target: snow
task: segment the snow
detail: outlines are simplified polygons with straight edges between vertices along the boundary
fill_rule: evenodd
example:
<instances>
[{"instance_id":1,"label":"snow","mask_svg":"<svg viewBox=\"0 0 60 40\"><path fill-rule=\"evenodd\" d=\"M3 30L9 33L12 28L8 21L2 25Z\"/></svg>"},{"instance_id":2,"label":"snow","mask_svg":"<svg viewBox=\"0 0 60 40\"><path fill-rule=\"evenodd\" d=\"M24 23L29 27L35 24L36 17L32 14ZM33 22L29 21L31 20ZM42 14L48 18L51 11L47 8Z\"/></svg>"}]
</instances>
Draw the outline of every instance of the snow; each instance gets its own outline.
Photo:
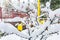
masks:
<instances>
[{"instance_id":1,"label":"snow","mask_svg":"<svg viewBox=\"0 0 60 40\"><path fill-rule=\"evenodd\" d=\"M22 19L24 18L16 17L14 18L10 19L12 18L8 19L4 19L4 21L9 22L15 22L24 21Z\"/></svg>"},{"instance_id":2,"label":"snow","mask_svg":"<svg viewBox=\"0 0 60 40\"><path fill-rule=\"evenodd\" d=\"M55 15L59 17L60 17L60 8L59 8L55 10L54 11Z\"/></svg>"},{"instance_id":3,"label":"snow","mask_svg":"<svg viewBox=\"0 0 60 40\"><path fill-rule=\"evenodd\" d=\"M48 32L56 32L60 31L60 26L59 28L60 24L53 24L48 27Z\"/></svg>"},{"instance_id":4,"label":"snow","mask_svg":"<svg viewBox=\"0 0 60 40\"><path fill-rule=\"evenodd\" d=\"M52 22L54 23L58 23L59 19L58 18L54 18L56 19Z\"/></svg>"},{"instance_id":5,"label":"snow","mask_svg":"<svg viewBox=\"0 0 60 40\"><path fill-rule=\"evenodd\" d=\"M28 40L28 39L21 38L20 36L18 36L16 34L10 34L11 35L3 36L3 37L2 36L0 40L8 40L9 39L9 40L16 40L17 39L17 40ZM39 40L41 38L42 35L39 36L39 37L36 37L36 35L40 34L45 29L43 27L40 27L40 29L37 29L34 27L31 30L35 29L34 32L32 32L30 36L34 37L31 40L34 40L36 38L36 40ZM46 33L44 33L44 35L49 34L49 32L55 32L60 30L60 27L59 26L60 24L54 24L52 26L48 27L48 31L46 31ZM47 40L56 40L57 39L57 40L59 40L60 37L60 35L53 34L53 36L49 36L47 35L48 37ZM21 33L24 33L25 35L30 35L28 34L28 29L24 30ZM56 39L54 39L54 36ZM3 23L3 22L2 22ZM48 22L47 23L48 23ZM57 38L58 38L58 39Z\"/></svg>"},{"instance_id":6,"label":"snow","mask_svg":"<svg viewBox=\"0 0 60 40\"><path fill-rule=\"evenodd\" d=\"M1 22L0 25L0 29L1 29L5 32L9 34L12 33L13 33L13 31L17 30L14 26L8 23Z\"/></svg>"},{"instance_id":7,"label":"snow","mask_svg":"<svg viewBox=\"0 0 60 40\"><path fill-rule=\"evenodd\" d=\"M1 37L1 39L0 40L27 40L29 39L25 39L20 37L15 34L10 34L12 35L9 35ZM50 36L46 39L49 40L59 40L60 39L60 35L54 34ZM39 40L41 36L40 36L35 40Z\"/></svg>"},{"instance_id":8,"label":"snow","mask_svg":"<svg viewBox=\"0 0 60 40\"><path fill-rule=\"evenodd\" d=\"M60 40L60 35L55 34L47 38L47 40Z\"/></svg>"},{"instance_id":9,"label":"snow","mask_svg":"<svg viewBox=\"0 0 60 40\"><path fill-rule=\"evenodd\" d=\"M19 9L19 4L18 0L11 0L11 3L10 3L14 8Z\"/></svg>"},{"instance_id":10,"label":"snow","mask_svg":"<svg viewBox=\"0 0 60 40\"><path fill-rule=\"evenodd\" d=\"M1 39L0 40L28 40L23 38L22 38L16 35L16 34L13 34L9 35L1 37Z\"/></svg>"},{"instance_id":11,"label":"snow","mask_svg":"<svg viewBox=\"0 0 60 40\"><path fill-rule=\"evenodd\" d=\"M30 35L28 33L28 29L23 30L21 33L24 33L26 35Z\"/></svg>"},{"instance_id":12,"label":"snow","mask_svg":"<svg viewBox=\"0 0 60 40\"><path fill-rule=\"evenodd\" d=\"M60 32L60 27L59 28L60 24L50 24L51 21L50 21L50 19L52 20L55 17L56 14L58 16L60 15L59 13L60 13L60 8L53 11L50 9L50 2L46 2L46 7L41 9L42 11L45 11L48 12L47 14L49 14L50 19L49 18L47 18L47 21L44 24L36 25L34 24L36 19L36 16L38 16L36 14L37 13L37 9L35 9L35 6L33 5L35 1L34 0L32 1L30 0L31 3L30 3L30 6L29 7L30 9L34 9L32 10L34 12L35 11L35 14L34 13L32 14L32 12L31 11L29 13L30 14L30 18L32 19L28 21L33 21L33 24L36 26L37 26L32 28L30 27L30 25L27 23L23 21L26 21L27 18L20 18L20 17L16 17L12 19L5 19L5 21L7 21L7 22L18 22L18 21L22 21L23 23L26 23L27 26L27 29L24 30L20 32L20 31L17 30L17 28L15 28L14 26L9 23L4 23L4 22L2 22L0 23L0 30L2 33L5 33L6 36L3 36L3 37L2 36L0 40L28 40L31 37L32 37L31 40L37 39L36 40L40 40L42 36L44 35L44 36L42 40L46 40L44 38L46 38L47 37L47 40L59 40L60 35L56 35L56 34L54 34L50 36L50 33L58 32L57 33ZM27 12L26 8L28 7L28 2L27 2L28 0L25 0L25 3L23 3L24 0L20 1L20 5L17 0L11 0L11 5L14 6L17 9L22 11ZM58 20L58 18L55 18L55 20L53 21L53 23L57 23ZM48 27L48 30L45 30L47 26ZM42 14L41 16L45 15L45 14ZM32 3L33 2L33 4ZM31 32L29 33L29 32ZM12 33L14 33L12 34ZM7 35L7 34L9 34ZM33 1L34 1L34 2ZM58 14L58 15L57 14ZM38 36L38 37L37 37ZM56 39L55 39L56 38ZM58 39L57 39L58 38Z\"/></svg>"},{"instance_id":13,"label":"snow","mask_svg":"<svg viewBox=\"0 0 60 40\"><path fill-rule=\"evenodd\" d=\"M49 7L50 9L50 2L46 2L46 7Z\"/></svg>"},{"instance_id":14,"label":"snow","mask_svg":"<svg viewBox=\"0 0 60 40\"><path fill-rule=\"evenodd\" d=\"M25 35L25 34L17 30L17 28L16 28L12 25L10 23L6 23L2 22L1 24L0 22L0 31L4 30L3 31L3 33L6 33L4 35L10 34L14 33L12 34L16 34L20 36L21 37L25 38L29 38L29 35Z\"/></svg>"},{"instance_id":15,"label":"snow","mask_svg":"<svg viewBox=\"0 0 60 40\"><path fill-rule=\"evenodd\" d=\"M28 7L28 3L30 3L29 9L30 8L31 9L35 8L33 4L31 4L37 2L35 0L27 2L29 1L27 0L20 0L20 4L18 1L19 0L11 0L11 3L10 4L18 10L25 12L27 12L26 8ZM34 2L33 3L33 1L34 1ZM23 4L23 2L24 2L24 3Z\"/></svg>"},{"instance_id":16,"label":"snow","mask_svg":"<svg viewBox=\"0 0 60 40\"><path fill-rule=\"evenodd\" d=\"M18 17L14 17L16 18L11 19L16 22L17 21L22 21L22 18Z\"/></svg>"}]
</instances>

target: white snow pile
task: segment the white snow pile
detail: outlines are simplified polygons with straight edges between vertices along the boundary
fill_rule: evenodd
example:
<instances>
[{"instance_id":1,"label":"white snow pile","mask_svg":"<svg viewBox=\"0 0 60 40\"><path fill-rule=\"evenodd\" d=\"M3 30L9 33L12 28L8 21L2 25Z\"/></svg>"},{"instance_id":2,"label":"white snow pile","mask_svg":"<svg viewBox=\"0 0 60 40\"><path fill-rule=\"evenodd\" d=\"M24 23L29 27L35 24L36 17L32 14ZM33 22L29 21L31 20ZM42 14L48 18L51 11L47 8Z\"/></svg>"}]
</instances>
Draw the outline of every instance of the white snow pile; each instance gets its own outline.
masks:
<instances>
[{"instance_id":1,"label":"white snow pile","mask_svg":"<svg viewBox=\"0 0 60 40\"><path fill-rule=\"evenodd\" d=\"M21 21L23 19L19 17L14 17L16 18L11 19L16 22L17 21Z\"/></svg>"},{"instance_id":2,"label":"white snow pile","mask_svg":"<svg viewBox=\"0 0 60 40\"><path fill-rule=\"evenodd\" d=\"M0 25L0 31L5 32L9 34L13 32L12 31L16 30L16 28L12 25L8 23L1 22Z\"/></svg>"},{"instance_id":3,"label":"white snow pile","mask_svg":"<svg viewBox=\"0 0 60 40\"><path fill-rule=\"evenodd\" d=\"M16 35L16 34L13 34L9 35L1 37L1 39L0 40L28 40L23 38L22 38Z\"/></svg>"},{"instance_id":4,"label":"white snow pile","mask_svg":"<svg viewBox=\"0 0 60 40\"><path fill-rule=\"evenodd\" d=\"M3 34L4 32L4 35L10 34L14 33L12 34L16 34L23 38L29 38L29 35L27 35L17 30L17 28L16 28L12 25L10 23L6 23L2 22L1 24L0 22L0 30Z\"/></svg>"},{"instance_id":5,"label":"white snow pile","mask_svg":"<svg viewBox=\"0 0 60 40\"><path fill-rule=\"evenodd\" d=\"M18 17L16 17L12 19L5 19L6 22L15 22L22 21L22 18Z\"/></svg>"},{"instance_id":6,"label":"white snow pile","mask_svg":"<svg viewBox=\"0 0 60 40\"><path fill-rule=\"evenodd\" d=\"M54 11L55 15L59 17L60 17L60 8L59 8L55 10Z\"/></svg>"},{"instance_id":7,"label":"white snow pile","mask_svg":"<svg viewBox=\"0 0 60 40\"><path fill-rule=\"evenodd\" d=\"M28 33L28 29L23 30L21 33L24 33L26 35L30 35Z\"/></svg>"},{"instance_id":8,"label":"white snow pile","mask_svg":"<svg viewBox=\"0 0 60 40\"><path fill-rule=\"evenodd\" d=\"M10 19L4 19L5 22L11 22L12 21L11 17Z\"/></svg>"},{"instance_id":9,"label":"white snow pile","mask_svg":"<svg viewBox=\"0 0 60 40\"><path fill-rule=\"evenodd\" d=\"M60 35L54 34L53 35L49 35L51 36L46 39L48 40L60 40Z\"/></svg>"}]
</instances>

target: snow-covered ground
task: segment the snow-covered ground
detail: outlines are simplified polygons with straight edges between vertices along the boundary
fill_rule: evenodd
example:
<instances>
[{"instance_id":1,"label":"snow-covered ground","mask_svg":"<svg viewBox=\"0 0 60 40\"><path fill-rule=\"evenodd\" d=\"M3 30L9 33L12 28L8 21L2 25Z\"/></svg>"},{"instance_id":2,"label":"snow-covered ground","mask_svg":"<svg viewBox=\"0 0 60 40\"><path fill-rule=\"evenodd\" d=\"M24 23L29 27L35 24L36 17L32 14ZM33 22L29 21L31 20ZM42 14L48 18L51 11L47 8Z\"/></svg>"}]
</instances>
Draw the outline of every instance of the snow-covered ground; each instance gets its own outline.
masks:
<instances>
[{"instance_id":1,"label":"snow-covered ground","mask_svg":"<svg viewBox=\"0 0 60 40\"><path fill-rule=\"evenodd\" d=\"M23 38L22 38L16 35L16 34L13 34L9 35L1 37L1 39L0 40L28 40Z\"/></svg>"},{"instance_id":2,"label":"snow-covered ground","mask_svg":"<svg viewBox=\"0 0 60 40\"><path fill-rule=\"evenodd\" d=\"M4 19L5 22L15 22L22 21L23 18L17 17L14 18Z\"/></svg>"},{"instance_id":3,"label":"snow-covered ground","mask_svg":"<svg viewBox=\"0 0 60 40\"><path fill-rule=\"evenodd\" d=\"M46 39L48 40L60 40L60 35L54 34L53 35L49 35L51 36Z\"/></svg>"},{"instance_id":4,"label":"snow-covered ground","mask_svg":"<svg viewBox=\"0 0 60 40\"><path fill-rule=\"evenodd\" d=\"M20 37L15 34L9 34L11 35L4 36L0 38L0 40L27 40L29 39L25 39ZM59 31L59 35L55 34L48 36L49 37L45 40L60 40L60 33ZM36 40L40 40L40 36L41 37L40 35ZM22 31L25 33L28 31L26 30Z\"/></svg>"}]
</instances>

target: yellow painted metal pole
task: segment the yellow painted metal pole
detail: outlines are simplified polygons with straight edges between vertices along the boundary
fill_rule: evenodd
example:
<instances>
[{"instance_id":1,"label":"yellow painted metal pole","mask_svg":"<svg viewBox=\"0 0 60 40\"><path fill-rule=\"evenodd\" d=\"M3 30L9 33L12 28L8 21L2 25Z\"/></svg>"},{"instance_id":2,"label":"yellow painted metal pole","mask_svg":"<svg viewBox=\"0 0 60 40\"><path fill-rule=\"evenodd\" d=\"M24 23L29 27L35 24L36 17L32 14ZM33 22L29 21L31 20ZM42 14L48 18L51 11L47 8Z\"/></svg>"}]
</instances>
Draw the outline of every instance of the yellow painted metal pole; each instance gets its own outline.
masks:
<instances>
[{"instance_id":1,"label":"yellow painted metal pole","mask_svg":"<svg viewBox=\"0 0 60 40\"><path fill-rule=\"evenodd\" d=\"M40 5L40 0L38 0L38 10L37 8L38 12L37 16L38 14L38 18L39 17L41 13L40 8L41 10ZM41 21L40 18L39 18L37 19L39 24L43 24L44 22L43 18Z\"/></svg>"},{"instance_id":2,"label":"yellow painted metal pole","mask_svg":"<svg viewBox=\"0 0 60 40\"><path fill-rule=\"evenodd\" d=\"M40 16L40 0L38 0L38 16Z\"/></svg>"}]
</instances>

